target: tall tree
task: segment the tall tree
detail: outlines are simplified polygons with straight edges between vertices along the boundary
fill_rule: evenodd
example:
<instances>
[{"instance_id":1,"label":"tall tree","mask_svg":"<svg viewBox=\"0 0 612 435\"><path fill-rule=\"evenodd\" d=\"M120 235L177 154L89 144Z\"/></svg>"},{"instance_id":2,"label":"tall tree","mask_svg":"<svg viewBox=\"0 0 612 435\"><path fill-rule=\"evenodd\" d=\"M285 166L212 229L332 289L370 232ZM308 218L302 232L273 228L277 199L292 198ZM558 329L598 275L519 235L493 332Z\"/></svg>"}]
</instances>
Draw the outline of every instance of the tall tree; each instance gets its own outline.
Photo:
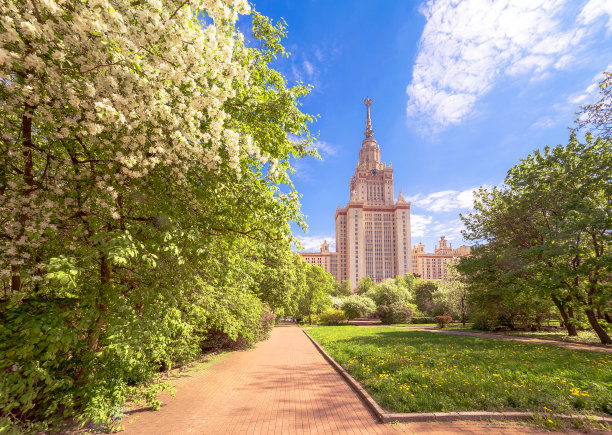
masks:
<instances>
[{"instance_id":1,"label":"tall tree","mask_svg":"<svg viewBox=\"0 0 612 435\"><path fill-rule=\"evenodd\" d=\"M545 147L544 152L536 151L510 170L505 181L506 189L482 190L476 195L475 212L463 217L467 230L466 236L470 239L495 245L497 249L512 249L520 258L519 268L524 282L528 282L533 292L546 291L569 325L568 310L578 308L585 313L589 323L603 343L612 343L605 326L600 323L610 310L611 287L608 281L612 268L611 240L612 236L612 142L600 138L595 141L589 133L581 144L573 133L567 146Z\"/></svg>"},{"instance_id":2,"label":"tall tree","mask_svg":"<svg viewBox=\"0 0 612 435\"><path fill-rule=\"evenodd\" d=\"M368 276L364 276L359 282L358 287L356 294L363 295L369 291L369 290L373 289L376 284L372 279L372 278Z\"/></svg>"},{"instance_id":3,"label":"tall tree","mask_svg":"<svg viewBox=\"0 0 612 435\"><path fill-rule=\"evenodd\" d=\"M350 283L347 279L341 282L342 283L336 282L334 284L334 291L331 296L340 297L345 297L350 296L352 292L351 291Z\"/></svg>"},{"instance_id":4,"label":"tall tree","mask_svg":"<svg viewBox=\"0 0 612 435\"><path fill-rule=\"evenodd\" d=\"M435 281L422 281L415 286L414 293L414 302L419 310L420 311L428 315L432 315L431 311L434 307L434 301L436 293L438 290L439 284Z\"/></svg>"},{"instance_id":5,"label":"tall tree","mask_svg":"<svg viewBox=\"0 0 612 435\"><path fill-rule=\"evenodd\" d=\"M282 277L300 289L302 276L292 276L289 249L291 220L303 226L297 193L291 182L291 159L314 154L307 126L312 119L298 107L309 86L287 86L281 74L270 67L276 57L286 55L281 43L286 27L254 12L252 47L236 27L237 16L251 12L247 1L145 1L105 0L90 2L0 0L0 124L0 279L6 290L0 302L0 370L7 375L0 377L0 416L25 421L65 413L109 423L128 396L154 400L155 383L146 383L141 393L135 388L161 369L195 358L206 340L216 333L247 342L255 341L264 301L279 311L295 310L294 290L283 293Z\"/></svg>"},{"instance_id":6,"label":"tall tree","mask_svg":"<svg viewBox=\"0 0 612 435\"><path fill-rule=\"evenodd\" d=\"M446 279L440 283L439 287L440 289L446 297L446 304L451 311L458 314L461 322L465 326L467 321L468 307L467 301L468 295L467 287L461 274L457 270L455 266L449 264L445 266L447 270L445 273Z\"/></svg>"},{"instance_id":7,"label":"tall tree","mask_svg":"<svg viewBox=\"0 0 612 435\"><path fill-rule=\"evenodd\" d=\"M334 289L334 281L333 276L320 267L315 265L310 265L304 262L306 273L306 288L299 303L300 311L303 316L308 318L309 324L312 324L312 315L321 313L326 308L330 307L332 303L331 294Z\"/></svg>"}]
</instances>

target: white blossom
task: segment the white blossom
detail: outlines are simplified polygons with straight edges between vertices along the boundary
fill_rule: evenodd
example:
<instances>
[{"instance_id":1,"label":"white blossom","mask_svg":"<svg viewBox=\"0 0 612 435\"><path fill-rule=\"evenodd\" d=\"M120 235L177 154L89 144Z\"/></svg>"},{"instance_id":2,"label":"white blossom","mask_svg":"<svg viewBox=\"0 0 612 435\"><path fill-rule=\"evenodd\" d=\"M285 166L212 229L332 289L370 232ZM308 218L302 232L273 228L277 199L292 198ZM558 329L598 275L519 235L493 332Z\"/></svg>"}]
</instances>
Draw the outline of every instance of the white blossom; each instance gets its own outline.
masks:
<instances>
[{"instance_id":1,"label":"white blossom","mask_svg":"<svg viewBox=\"0 0 612 435\"><path fill-rule=\"evenodd\" d=\"M39 0L35 3L0 0L3 12L0 18L0 87L3 94L2 111L16 116L4 119L1 150L17 168L24 168L23 138L21 134L22 117L31 117L37 147L34 152L41 166L36 166L34 187L28 186L22 171L8 174L5 193L0 198L0 217L5 237L0 238L0 276L10 276L10 265L22 266L23 275L31 274L31 281L40 275L27 251L40 246L46 238L56 237L64 222L76 213L122 219L118 204L120 193L128 191L161 164L168 167L177 184L182 184L192 168L216 169L226 154L230 167L239 175L242 158L248 154L267 162L253 139L232 127L230 117L223 109L225 102L235 96L234 81L249 79L248 67L234 46L245 37L235 29L237 14L251 13L247 0L160 1L95 0L67 4L63 1ZM75 200L75 186L97 194L87 194ZM198 22L199 11L211 19L205 27ZM22 81L10 80L19 73ZM28 216L25 224L19 217Z\"/></svg>"}]
</instances>

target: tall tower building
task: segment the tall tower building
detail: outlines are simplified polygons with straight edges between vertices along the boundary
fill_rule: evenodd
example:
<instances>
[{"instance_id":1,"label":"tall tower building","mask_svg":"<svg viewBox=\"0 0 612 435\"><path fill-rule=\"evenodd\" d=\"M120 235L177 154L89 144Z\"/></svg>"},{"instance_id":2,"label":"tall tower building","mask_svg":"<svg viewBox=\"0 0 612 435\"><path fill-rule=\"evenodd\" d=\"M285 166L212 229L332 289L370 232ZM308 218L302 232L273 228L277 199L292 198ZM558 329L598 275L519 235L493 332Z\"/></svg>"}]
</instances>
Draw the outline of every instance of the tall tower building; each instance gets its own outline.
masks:
<instances>
[{"instance_id":1,"label":"tall tower building","mask_svg":"<svg viewBox=\"0 0 612 435\"><path fill-rule=\"evenodd\" d=\"M380 148L373 136L370 113L371 99L365 99L367 118L365 134L359 153L359 161L350 182L350 200L344 208L338 207L335 214L336 240L335 276L338 281L349 280L352 288L357 287L360 279L367 275L377 282L400 275L412 272L410 228L410 204L405 201L400 190L396 203L394 199L393 176L393 166L380 162Z\"/></svg>"}]
</instances>

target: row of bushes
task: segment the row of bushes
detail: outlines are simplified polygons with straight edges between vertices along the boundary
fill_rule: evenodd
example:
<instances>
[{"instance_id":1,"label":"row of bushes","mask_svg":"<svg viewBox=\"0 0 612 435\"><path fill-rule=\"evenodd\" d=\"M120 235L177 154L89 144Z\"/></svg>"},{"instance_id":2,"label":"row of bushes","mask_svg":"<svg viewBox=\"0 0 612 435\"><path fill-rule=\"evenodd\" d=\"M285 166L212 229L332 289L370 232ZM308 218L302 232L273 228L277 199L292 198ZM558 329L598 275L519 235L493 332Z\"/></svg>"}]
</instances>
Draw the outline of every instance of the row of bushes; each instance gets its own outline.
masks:
<instances>
[{"instance_id":1,"label":"row of bushes","mask_svg":"<svg viewBox=\"0 0 612 435\"><path fill-rule=\"evenodd\" d=\"M333 308L328 308L319 315L316 318L317 323L328 325L338 325L348 320L345 310ZM381 310L376 312L384 312L386 315L384 324L400 323L408 316L407 312L412 310L408 307L386 306L382 306ZM452 317L448 316L436 316L435 318L421 317L411 319L411 323L427 323L436 324L442 329L452 322ZM388 321L398 319L400 321ZM416 322L415 319L421 320Z\"/></svg>"},{"instance_id":2,"label":"row of bushes","mask_svg":"<svg viewBox=\"0 0 612 435\"><path fill-rule=\"evenodd\" d=\"M450 315L433 317L419 315L415 318L415 314L420 314L416 305L412 302L415 298L411 288L411 284L415 284L414 277L409 281L399 277L362 289L361 294L354 294L344 297L336 297L333 302L333 309L326 310L320 315L318 320L322 323L333 324L346 320L362 317L377 316L383 324L410 323L438 323L441 327L445 324L443 319L451 319ZM424 284L429 287L429 282Z\"/></svg>"},{"instance_id":3,"label":"row of bushes","mask_svg":"<svg viewBox=\"0 0 612 435\"><path fill-rule=\"evenodd\" d=\"M416 317L412 317L411 322L413 324L434 324L435 322L434 317L420 316L414 316Z\"/></svg>"},{"instance_id":4,"label":"row of bushes","mask_svg":"<svg viewBox=\"0 0 612 435\"><path fill-rule=\"evenodd\" d=\"M380 318L382 323L386 324L401 323L409 322L415 311L415 307L410 305L407 301L406 295L396 291L396 289L381 285L365 295L354 294L343 298L336 298L333 305L335 309L341 311L344 315L345 319L351 319L363 317L370 317L374 316Z\"/></svg>"}]
</instances>

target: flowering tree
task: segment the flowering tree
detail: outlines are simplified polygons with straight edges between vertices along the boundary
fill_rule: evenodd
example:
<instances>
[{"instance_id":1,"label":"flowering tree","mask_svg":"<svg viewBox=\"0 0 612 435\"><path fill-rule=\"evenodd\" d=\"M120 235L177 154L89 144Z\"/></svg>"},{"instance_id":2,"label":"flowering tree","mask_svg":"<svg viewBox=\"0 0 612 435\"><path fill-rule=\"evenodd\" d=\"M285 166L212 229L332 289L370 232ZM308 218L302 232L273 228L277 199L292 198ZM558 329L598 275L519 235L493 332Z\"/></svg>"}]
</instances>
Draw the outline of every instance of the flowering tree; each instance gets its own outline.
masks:
<instances>
[{"instance_id":1,"label":"flowering tree","mask_svg":"<svg viewBox=\"0 0 612 435\"><path fill-rule=\"evenodd\" d=\"M249 50L239 47L241 35L232 28L238 13L250 10L246 2L200 2L191 6L183 2L92 2L75 4L49 1L39 3L3 2L3 45L0 58L2 64L3 150L2 217L5 231L2 235L2 263L12 267L3 269L4 276L11 272L11 290L16 291L44 277L33 258L34 251L64 228L71 227L73 238L96 234L102 228L106 230L121 227L127 221L141 219L143 204L152 188L158 196L161 189L150 181L161 176L164 185L181 189L185 202L196 199L189 194L190 175L203 170L218 170L222 163L237 174L241 171L241 160L254 156L262 165L271 159L271 174L276 170L277 161L254 141L250 131L240 131L241 123L233 120L225 104L250 85ZM107 254L100 252L102 276L107 273ZM204 24L200 26L196 14L201 8Z\"/></svg>"},{"instance_id":2,"label":"flowering tree","mask_svg":"<svg viewBox=\"0 0 612 435\"><path fill-rule=\"evenodd\" d=\"M61 406L88 419L108 422L113 412L135 389L126 387L148 379L155 371L194 357L208 330L255 340L264 301L275 301L275 293L254 290L276 264L266 260L288 255L289 221L301 221L298 198L291 183L289 159L310 154L309 117L298 109L298 100L310 90L305 85L287 88L281 75L268 66L275 57L285 53L280 43L285 29L252 11L246 1L104 1L73 2L46 0L25 2L1 0L3 15L0 19L0 115L2 124L0 148L0 278L6 327L0 331L3 343L27 345L32 331L47 328L51 320L40 313L63 313L52 317L59 339L48 338L48 357L0 346L0 368L14 368L0 383L9 400L0 399L0 411L21 420L49 418ZM253 35L261 47L248 48L236 26L238 15L252 13ZM35 383L29 381L31 363L44 372ZM22 314L32 321L32 329L18 328ZM154 403L150 388L143 396ZM288 135L306 138L295 143ZM22 385L39 385L26 390Z\"/></svg>"}]
</instances>

